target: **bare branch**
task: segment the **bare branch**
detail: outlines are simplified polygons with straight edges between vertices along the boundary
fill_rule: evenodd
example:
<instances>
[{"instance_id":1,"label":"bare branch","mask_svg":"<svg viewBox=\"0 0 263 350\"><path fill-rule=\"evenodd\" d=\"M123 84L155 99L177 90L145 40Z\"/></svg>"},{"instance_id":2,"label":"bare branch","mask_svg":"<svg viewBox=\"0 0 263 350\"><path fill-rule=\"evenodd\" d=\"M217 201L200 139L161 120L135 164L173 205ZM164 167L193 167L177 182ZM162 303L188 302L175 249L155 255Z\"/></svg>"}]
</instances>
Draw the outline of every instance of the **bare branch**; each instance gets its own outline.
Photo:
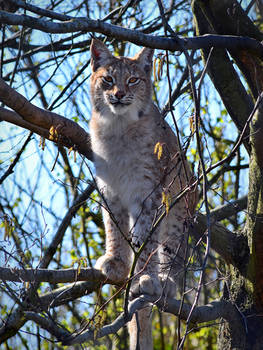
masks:
<instances>
[{"instance_id":1,"label":"bare branch","mask_svg":"<svg viewBox=\"0 0 263 350\"><path fill-rule=\"evenodd\" d=\"M107 278L98 270L90 268L83 268L77 269L73 268L57 270L47 269L33 269L27 268L23 269L13 268L0 267L0 280L22 282L28 281L35 282L48 282L53 284L62 283L74 282L79 281L102 281ZM111 281L107 281L108 283Z\"/></svg>"},{"instance_id":2,"label":"bare branch","mask_svg":"<svg viewBox=\"0 0 263 350\"><path fill-rule=\"evenodd\" d=\"M211 211L211 219L213 223L211 231L211 247L216 251L229 263L236 264L234 260L237 249L240 257L242 250L240 251L240 245L244 245L243 250L244 255L245 255L247 244L243 236L237 235L228 230L222 225L215 222L231 216L246 208L247 202L247 195L235 201L227 204L228 205L221 206ZM0 267L0 279L4 280L20 282L28 281L35 282L63 283L81 281L91 281L89 282L103 281L106 277L99 271L91 268L69 269L56 270L40 268L41 269L26 269L8 268ZM200 238L206 230L206 216L200 213L197 216L192 228L192 233L195 237ZM115 282L107 280L107 284ZM72 207L76 209L76 202ZM81 203L80 198L77 202Z\"/></svg>"},{"instance_id":3,"label":"bare branch","mask_svg":"<svg viewBox=\"0 0 263 350\"><path fill-rule=\"evenodd\" d=\"M236 234L227 229L224 226L212 221L214 220L212 218L211 237L211 248L215 250L225 261L227 263L237 267L241 270L243 269L247 261L246 259L248 252L248 248L247 239L241 234ZM206 216L199 213L198 212L195 222L190 230L192 235L197 239L204 236L207 228Z\"/></svg>"},{"instance_id":4,"label":"bare branch","mask_svg":"<svg viewBox=\"0 0 263 350\"><path fill-rule=\"evenodd\" d=\"M57 339L60 339L69 335L69 331L68 333L64 328L60 327L50 318L49 319L38 314L34 312L25 312L24 316L26 320L30 320L33 321L37 324L42 328L49 332L51 334L55 336L56 336Z\"/></svg>"},{"instance_id":5,"label":"bare branch","mask_svg":"<svg viewBox=\"0 0 263 350\"><path fill-rule=\"evenodd\" d=\"M63 22L53 22L26 15L21 15L11 14L4 11L0 11L0 22L3 24L20 25L34 29L37 29L49 33L69 33L82 31L85 32L92 32L101 33L108 36L114 37L119 40L127 40L138 45L173 51L179 51L192 49L209 48L215 47L229 49L245 49L250 50L259 55L263 55L263 47L261 43L254 39L246 37L231 36L225 35L205 35L193 38L166 38L158 36L144 34L138 30L123 28L119 26L109 24L99 20L93 20L81 17L77 18L71 17L71 19Z\"/></svg>"},{"instance_id":6,"label":"bare branch","mask_svg":"<svg viewBox=\"0 0 263 350\"><path fill-rule=\"evenodd\" d=\"M27 145L30 141L31 139L32 133L30 133L23 145L22 147L17 154L14 160L10 165L7 170L0 178L0 184L2 184L5 179L11 174L13 173L14 169L14 168L18 162L21 156ZM0 108L1 110L1 106Z\"/></svg>"},{"instance_id":7,"label":"bare branch","mask_svg":"<svg viewBox=\"0 0 263 350\"><path fill-rule=\"evenodd\" d=\"M216 221L220 221L226 218L228 218L234 215L243 210L247 207L247 196L244 196L234 201L218 207L214 209L210 212L212 218Z\"/></svg>"},{"instance_id":8,"label":"bare branch","mask_svg":"<svg viewBox=\"0 0 263 350\"><path fill-rule=\"evenodd\" d=\"M68 302L73 301L83 296L91 293L101 287L106 281L104 276L103 276L102 280L83 282L75 282L69 285L59 288L47 293L43 294L37 298L33 300L34 305L29 304L23 305L26 309L31 308L35 309L44 310L67 304ZM41 325L45 324L41 322L48 322L45 318L44 320L38 318L40 317L36 313L29 313L24 311L21 307L17 307L0 325L0 344L17 333L21 327L25 324L27 320L31 320ZM52 332L52 328L48 330L57 337L63 336L61 332ZM44 325L43 328L48 329ZM32 316L34 314L34 320Z\"/></svg>"},{"instance_id":9,"label":"bare branch","mask_svg":"<svg viewBox=\"0 0 263 350\"><path fill-rule=\"evenodd\" d=\"M94 186L91 184L89 185L88 185L85 191L78 196L72 205L69 209L62 221L57 231L43 257L40 264L40 268L46 268L49 264L53 257L56 252L58 246L62 241L64 234L70 223L72 219L77 212L81 206L89 197L94 190Z\"/></svg>"},{"instance_id":10,"label":"bare branch","mask_svg":"<svg viewBox=\"0 0 263 350\"><path fill-rule=\"evenodd\" d=\"M63 21L70 20L71 18L71 17L51 10L45 9L43 9L37 6L32 5L21 0L7 0L12 3L18 7L28 10L36 14L47 17Z\"/></svg>"},{"instance_id":11,"label":"bare branch","mask_svg":"<svg viewBox=\"0 0 263 350\"><path fill-rule=\"evenodd\" d=\"M48 139L50 135L49 136L49 131L43 128L36 126L33 124L23 119L20 115L15 112L2 107L0 107L0 120L2 121L6 121L8 122L16 125L38 134L39 135Z\"/></svg>"},{"instance_id":12,"label":"bare branch","mask_svg":"<svg viewBox=\"0 0 263 350\"><path fill-rule=\"evenodd\" d=\"M180 317L185 320L187 319L192 306L185 304L181 305L181 301L176 299L163 297L156 300L156 296L142 295L129 303L127 314L122 313L114 322L109 325L107 325L96 331L96 338L100 338L110 334L114 334L128 322L132 319L132 315L137 311L145 307L150 303L154 304L166 312L176 315L180 313ZM191 315L190 322L201 322L199 323L215 320L222 317L226 319L235 318L238 323L240 318L236 309L230 302L223 300L219 301L215 301L207 305L195 307ZM90 329L83 332L82 331L74 333L68 338L63 338L63 344L68 345L83 343L89 340L94 340L94 329Z\"/></svg>"},{"instance_id":13,"label":"bare branch","mask_svg":"<svg viewBox=\"0 0 263 350\"><path fill-rule=\"evenodd\" d=\"M1 119L8 121L26 128L46 137L46 138L55 142L63 144L63 139L67 148L70 145L91 160L92 156L92 152L90 148L90 140L89 136L83 128L82 128L76 123L68 119L50 111L38 107L29 102L26 98L6 84L4 80L0 78L0 100L15 111L18 114L14 114L12 111L8 111L2 108L0 110L0 115Z\"/></svg>"},{"instance_id":14,"label":"bare branch","mask_svg":"<svg viewBox=\"0 0 263 350\"><path fill-rule=\"evenodd\" d=\"M51 308L66 304L71 301L75 301L83 296L87 295L97 290L102 287L106 283L108 283L108 280L106 280L104 275L101 275L104 277L100 280L94 281L76 282L56 289L41 295L39 298L39 303L44 310L46 307Z\"/></svg>"},{"instance_id":15,"label":"bare branch","mask_svg":"<svg viewBox=\"0 0 263 350\"><path fill-rule=\"evenodd\" d=\"M7 340L9 338L15 335L24 324L25 324L26 320L23 316L23 311L20 309L22 308L18 308L8 316L0 325L0 344Z\"/></svg>"}]
</instances>

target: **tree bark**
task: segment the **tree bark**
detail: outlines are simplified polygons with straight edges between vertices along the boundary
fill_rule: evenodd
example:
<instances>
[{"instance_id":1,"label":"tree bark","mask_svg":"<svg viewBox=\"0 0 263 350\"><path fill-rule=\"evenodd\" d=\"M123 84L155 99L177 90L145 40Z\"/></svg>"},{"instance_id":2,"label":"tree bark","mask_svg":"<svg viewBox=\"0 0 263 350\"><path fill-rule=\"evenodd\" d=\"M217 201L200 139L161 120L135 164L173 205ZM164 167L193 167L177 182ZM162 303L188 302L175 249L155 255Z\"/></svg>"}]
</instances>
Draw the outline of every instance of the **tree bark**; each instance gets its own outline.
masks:
<instances>
[{"instance_id":1,"label":"tree bark","mask_svg":"<svg viewBox=\"0 0 263 350\"><path fill-rule=\"evenodd\" d=\"M246 133L245 145L250 154L250 164L247 218L243 234L247 239L249 247L249 253L239 258L244 261L244 265L229 265L229 277L224 290L224 298L230 301L235 305L243 320L242 327L226 321L221 324L218 340L218 350L237 349L262 349L263 339L263 321L261 316L263 307L263 183L263 154L262 149L263 125L263 108L261 95L261 102L253 118L251 128ZM254 56L242 50L228 50L247 81L252 97L247 93L226 52L214 49L209 59L208 66L208 72L228 111L238 130L242 130L255 101L262 91L263 60L261 56ZM262 40L262 35L252 23L236 0L224 0L220 1L210 0L206 1L200 0L192 0L192 6L198 35L208 33L228 35L237 35L253 37ZM203 57L206 63L209 55L208 50L203 50ZM231 20L234 15L236 20Z\"/></svg>"}]
</instances>

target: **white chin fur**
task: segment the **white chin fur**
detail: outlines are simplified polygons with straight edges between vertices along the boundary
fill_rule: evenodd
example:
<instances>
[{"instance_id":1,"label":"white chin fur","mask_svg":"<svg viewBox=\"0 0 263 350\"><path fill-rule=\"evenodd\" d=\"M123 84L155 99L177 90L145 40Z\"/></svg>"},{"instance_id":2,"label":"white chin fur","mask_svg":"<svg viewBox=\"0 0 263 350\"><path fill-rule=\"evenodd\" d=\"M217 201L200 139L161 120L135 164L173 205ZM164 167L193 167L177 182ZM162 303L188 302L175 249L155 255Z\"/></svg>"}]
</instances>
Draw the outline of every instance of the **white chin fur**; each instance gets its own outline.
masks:
<instances>
[{"instance_id":1,"label":"white chin fur","mask_svg":"<svg viewBox=\"0 0 263 350\"><path fill-rule=\"evenodd\" d=\"M114 114L131 121L137 121L139 118L139 111L137 107L132 105L112 105L111 103L110 108L111 112Z\"/></svg>"},{"instance_id":2,"label":"white chin fur","mask_svg":"<svg viewBox=\"0 0 263 350\"><path fill-rule=\"evenodd\" d=\"M121 114L127 112L128 112L130 105L123 105L115 104L111 104L109 105L112 112L112 113L117 114Z\"/></svg>"}]
</instances>

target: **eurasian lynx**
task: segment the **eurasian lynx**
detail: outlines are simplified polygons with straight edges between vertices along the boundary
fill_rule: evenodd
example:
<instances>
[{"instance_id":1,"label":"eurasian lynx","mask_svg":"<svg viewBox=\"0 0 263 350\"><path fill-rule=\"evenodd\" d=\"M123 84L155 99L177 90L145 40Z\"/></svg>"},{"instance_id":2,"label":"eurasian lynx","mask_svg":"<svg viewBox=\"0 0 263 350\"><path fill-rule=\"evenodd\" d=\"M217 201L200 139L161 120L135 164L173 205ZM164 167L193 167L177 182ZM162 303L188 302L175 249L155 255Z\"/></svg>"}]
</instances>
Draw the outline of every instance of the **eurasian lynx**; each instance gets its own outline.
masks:
<instances>
[{"instance_id":1,"label":"eurasian lynx","mask_svg":"<svg viewBox=\"0 0 263 350\"><path fill-rule=\"evenodd\" d=\"M148 241L139 258L135 270L138 274L133 284L133 295L145 293L160 296L162 292L162 281L170 270L172 277L184 269L184 262L186 242L186 221L193 212L195 204L195 193L189 194L172 207L162 222L153 231L153 226L157 218L166 209L161 200L168 197L172 201L191 181L191 175L184 155L179 152L177 139L169 126L162 118L157 108L152 101L152 89L151 76L153 49L143 48L134 58L114 57L103 43L94 39L91 46L91 92L93 108L90 130L96 170L97 184L103 198L103 216L106 233L106 254L98 259L95 267L101 270L112 281L122 281L127 278L132 262L132 250L130 244L137 250L148 237ZM140 332L139 341L141 350L152 350L150 308L139 311ZM130 322L130 349L136 349L137 330L135 318ZM158 148L159 156L153 151Z\"/></svg>"}]
</instances>

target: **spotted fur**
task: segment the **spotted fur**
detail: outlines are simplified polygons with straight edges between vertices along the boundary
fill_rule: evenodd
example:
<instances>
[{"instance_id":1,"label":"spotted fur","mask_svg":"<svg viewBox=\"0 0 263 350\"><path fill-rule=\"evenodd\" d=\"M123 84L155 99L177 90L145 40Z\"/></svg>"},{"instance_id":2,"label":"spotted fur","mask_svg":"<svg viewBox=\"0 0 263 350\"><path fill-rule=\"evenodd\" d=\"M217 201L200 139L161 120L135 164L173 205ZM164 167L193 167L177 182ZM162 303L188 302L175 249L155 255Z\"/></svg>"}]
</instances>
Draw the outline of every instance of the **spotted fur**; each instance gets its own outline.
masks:
<instances>
[{"instance_id":1,"label":"spotted fur","mask_svg":"<svg viewBox=\"0 0 263 350\"><path fill-rule=\"evenodd\" d=\"M152 231L154 222L164 210L162 199L173 200L191 181L191 175L185 157L179 151L177 139L169 126L162 118L157 108L152 101L152 91L151 74L153 50L144 47L134 58L114 57L103 43L93 39L91 47L91 64L92 68L91 85L91 93L93 110L90 125L91 140L96 170L97 185L103 199L103 216L106 234L106 253L97 260L96 267L104 272L108 278L117 282L127 279L133 257L132 250L129 243L137 250L148 237L148 241L137 263L135 272L138 273L132 288L133 295L144 293L160 295L163 289L162 281L169 271L175 280L178 272L183 270L186 242L186 223L194 208L195 202L195 193L190 193L176 204L157 228ZM140 333L139 337L140 349L152 350L150 308L139 311ZM134 317L129 326L131 350L136 349L137 335L137 325ZM158 157L154 152L157 142L161 146L162 154Z\"/></svg>"}]
</instances>

